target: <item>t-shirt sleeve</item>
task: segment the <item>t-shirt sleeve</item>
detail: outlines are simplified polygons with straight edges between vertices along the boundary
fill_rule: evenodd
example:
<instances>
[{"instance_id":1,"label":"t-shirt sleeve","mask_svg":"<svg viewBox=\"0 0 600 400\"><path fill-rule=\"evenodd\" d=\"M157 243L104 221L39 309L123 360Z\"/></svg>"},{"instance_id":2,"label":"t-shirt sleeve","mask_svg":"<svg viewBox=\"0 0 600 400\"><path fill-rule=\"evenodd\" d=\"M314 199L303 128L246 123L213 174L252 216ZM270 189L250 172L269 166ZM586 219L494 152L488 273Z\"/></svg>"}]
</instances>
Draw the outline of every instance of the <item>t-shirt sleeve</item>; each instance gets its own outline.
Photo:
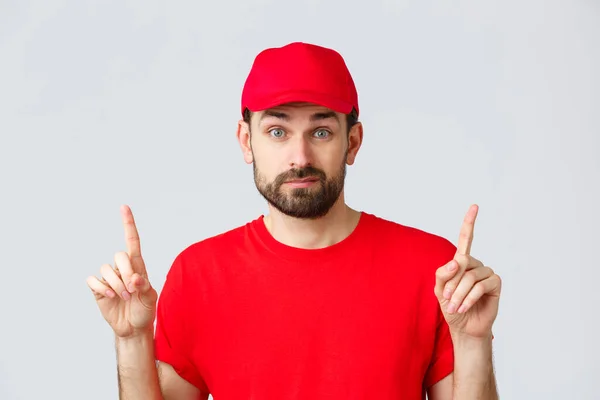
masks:
<instances>
[{"instance_id":1,"label":"t-shirt sleeve","mask_svg":"<svg viewBox=\"0 0 600 400\"><path fill-rule=\"evenodd\" d=\"M190 334L186 323L184 291L182 285L182 260L180 255L175 260L169 272L159 297L157 307L156 326L154 344L156 360L170 364L180 376L197 387L204 393L209 393L207 386L190 358Z\"/></svg>"},{"instance_id":2,"label":"t-shirt sleeve","mask_svg":"<svg viewBox=\"0 0 600 400\"><path fill-rule=\"evenodd\" d=\"M430 364L426 373L424 381L425 388L429 388L453 372L454 368L454 351L453 344L448 325L436 298L437 312L437 321L435 337L434 348ZM456 252L456 246L446 239L440 238L437 248L434 274L437 269L453 259ZM435 276L431 279L435 280Z\"/></svg>"},{"instance_id":3,"label":"t-shirt sleeve","mask_svg":"<svg viewBox=\"0 0 600 400\"><path fill-rule=\"evenodd\" d=\"M430 364L425 376L424 383L425 388L429 388L453 372L454 368L454 353L452 339L450 335L449 328L440 310L440 317L437 328L433 354Z\"/></svg>"}]
</instances>

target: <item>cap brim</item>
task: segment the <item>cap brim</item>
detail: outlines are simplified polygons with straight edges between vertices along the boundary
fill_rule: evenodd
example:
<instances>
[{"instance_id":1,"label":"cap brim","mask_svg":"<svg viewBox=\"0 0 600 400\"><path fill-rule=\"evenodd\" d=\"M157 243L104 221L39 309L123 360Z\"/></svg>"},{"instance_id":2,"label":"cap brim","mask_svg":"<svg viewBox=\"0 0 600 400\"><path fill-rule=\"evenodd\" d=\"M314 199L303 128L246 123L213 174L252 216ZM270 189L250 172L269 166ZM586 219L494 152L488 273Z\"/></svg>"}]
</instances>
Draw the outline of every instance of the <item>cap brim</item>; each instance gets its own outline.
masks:
<instances>
[{"instance_id":1,"label":"cap brim","mask_svg":"<svg viewBox=\"0 0 600 400\"><path fill-rule=\"evenodd\" d=\"M265 97L260 99L256 99L250 103L246 104L246 106L250 111L255 112L265 110L274 107L289 103L298 102L304 102L311 103L323 106L340 113L349 114L353 110L353 105L344 101L322 93L305 91L294 91L292 92L286 92L273 96Z\"/></svg>"}]
</instances>

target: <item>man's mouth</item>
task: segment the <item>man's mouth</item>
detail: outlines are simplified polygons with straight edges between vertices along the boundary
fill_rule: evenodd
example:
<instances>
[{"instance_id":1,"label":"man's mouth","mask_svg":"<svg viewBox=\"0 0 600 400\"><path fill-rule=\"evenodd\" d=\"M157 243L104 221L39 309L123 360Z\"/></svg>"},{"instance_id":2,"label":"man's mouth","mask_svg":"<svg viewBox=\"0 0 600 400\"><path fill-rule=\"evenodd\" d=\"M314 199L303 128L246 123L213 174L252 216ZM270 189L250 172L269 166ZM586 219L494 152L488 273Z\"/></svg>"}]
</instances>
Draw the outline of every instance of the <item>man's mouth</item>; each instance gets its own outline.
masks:
<instances>
[{"instance_id":1,"label":"man's mouth","mask_svg":"<svg viewBox=\"0 0 600 400\"><path fill-rule=\"evenodd\" d=\"M314 177L307 177L309 178L295 179L286 181L286 183L298 183L311 182L315 182L319 180L318 178Z\"/></svg>"}]
</instances>

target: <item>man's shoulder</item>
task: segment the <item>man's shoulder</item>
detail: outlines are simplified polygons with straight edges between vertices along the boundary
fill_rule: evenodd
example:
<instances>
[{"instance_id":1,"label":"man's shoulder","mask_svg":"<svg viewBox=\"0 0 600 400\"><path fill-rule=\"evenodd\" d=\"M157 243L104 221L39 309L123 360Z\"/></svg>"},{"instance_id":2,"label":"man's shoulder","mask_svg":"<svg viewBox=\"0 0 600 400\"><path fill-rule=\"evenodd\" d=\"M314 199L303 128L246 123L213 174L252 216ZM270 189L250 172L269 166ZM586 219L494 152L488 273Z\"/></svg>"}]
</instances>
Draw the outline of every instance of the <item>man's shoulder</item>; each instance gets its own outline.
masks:
<instances>
[{"instance_id":1,"label":"man's shoulder","mask_svg":"<svg viewBox=\"0 0 600 400\"><path fill-rule=\"evenodd\" d=\"M438 233L411 225L398 222L391 219L372 214L367 214L371 221L371 228L379 239L390 240L403 247L415 250L423 250L429 253L441 253L445 255L456 252L456 248L452 242Z\"/></svg>"},{"instance_id":2,"label":"man's shoulder","mask_svg":"<svg viewBox=\"0 0 600 400\"><path fill-rule=\"evenodd\" d=\"M197 241L190 244L179 253L178 257L185 258L191 257L196 258L204 254L212 254L224 252L238 246L246 240L249 231L258 220L256 219L221 232Z\"/></svg>"}]
</instances>

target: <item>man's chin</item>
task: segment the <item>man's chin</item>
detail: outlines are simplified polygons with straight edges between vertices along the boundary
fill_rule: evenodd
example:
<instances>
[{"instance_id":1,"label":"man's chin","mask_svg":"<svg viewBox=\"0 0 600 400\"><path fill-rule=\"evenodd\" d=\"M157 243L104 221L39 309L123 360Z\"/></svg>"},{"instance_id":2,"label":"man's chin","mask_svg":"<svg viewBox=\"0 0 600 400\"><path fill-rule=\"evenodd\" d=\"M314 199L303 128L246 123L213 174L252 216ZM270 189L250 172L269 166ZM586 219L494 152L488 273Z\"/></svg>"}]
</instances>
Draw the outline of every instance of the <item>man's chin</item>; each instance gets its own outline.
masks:
<instances>
[{"instance_id":1,"label":"man's chin","mask_svg":"<svg viewBox=\"0 0 600 400\"><path fill-rule=\"evenodd\" d=\"M285 183L280 186L279 189L280 192L293 193L309 192L310 191L321 190L324 188L320 182L311 182L309 183L296 184L294 183Z\"/></svg>"}]
</instances>

